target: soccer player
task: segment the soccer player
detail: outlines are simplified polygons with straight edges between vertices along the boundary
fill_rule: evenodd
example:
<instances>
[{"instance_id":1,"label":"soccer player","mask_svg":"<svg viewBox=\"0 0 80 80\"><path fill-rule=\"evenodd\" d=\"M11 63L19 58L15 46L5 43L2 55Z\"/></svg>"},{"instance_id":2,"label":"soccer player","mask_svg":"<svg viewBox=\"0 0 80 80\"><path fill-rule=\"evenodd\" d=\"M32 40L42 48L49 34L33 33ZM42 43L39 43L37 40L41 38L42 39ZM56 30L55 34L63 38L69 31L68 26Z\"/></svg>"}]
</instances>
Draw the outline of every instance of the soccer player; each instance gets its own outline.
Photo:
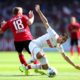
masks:
<instances>
[{"instance_id":1,"label":"soccer player","mask_svg":"<svg viewBox=\"0 0 80 80\"><path fill-rule=\"evenodd\" d=\"M80 66L74 64L64 52L63 48L61 44L65 42L67 40L68 36L66 34L62 35L59 36L50 26L46 18L43 14L40 9L40 6L38 5L36 5L35 9L36 11L39 15L43 23L45 28L46 28L47 32L47 33L40 37L31 41L29 45L29 48L31 52L32 56L30 60L31 62L37 59L40 61L40 65L33 65L35 64L26 66L26 69L37 68L41 68L47 70L48 70L48 75L51 77L55 75L56 75L56 73L55 69L51 68L49 65L45 55L43 51L44 46L45 47L49 47L52 48L56 47L57 49L61 54L64 59L73 66L77 69L79 69L80 71Z\"/></svg>"},{"instance_id":2,"label":"soccer player","mask_svg":"<svg viewBox=\"0 0 80 80\"><path fill-rule=\"evenodd\" d=\"M34 16L33 11L29 11L29 16L27 16L23 14L23 10L22 7L16 7L14 8L13 9L13 17L9 20L7 22L3 22L1 29L0 27L0 32L1 34L7 30L8 29L10 29L13 33L14 38L14 42L15 48L18 53L19 57L19 59L22 65L23 64L25 66L27 66L27 63L22 52L24 47L29 54L30 54L30 52L28 46L31 40L33 39L30 31L29 26L33 23L34 19ZM34 61L35 64L37 64L37 61Z\"/></svg>"},{"instance_id":3,"label":"soccer player","mask_svg":"<svg viewBox=\"0 0 80 80\"><path fill-rule=\"evenodd\" d=\"M68 31L70 38L70 46L71 44L70 51L72 57L74 54L74 46L76 46L78 53L79 57L80 55L80 43L79 45L80 37L80 24L77 22L76 17L72 16L74 17L71 17L71 21L69 25L68 23L67 30Z\"/></svg>"}]
</instances>

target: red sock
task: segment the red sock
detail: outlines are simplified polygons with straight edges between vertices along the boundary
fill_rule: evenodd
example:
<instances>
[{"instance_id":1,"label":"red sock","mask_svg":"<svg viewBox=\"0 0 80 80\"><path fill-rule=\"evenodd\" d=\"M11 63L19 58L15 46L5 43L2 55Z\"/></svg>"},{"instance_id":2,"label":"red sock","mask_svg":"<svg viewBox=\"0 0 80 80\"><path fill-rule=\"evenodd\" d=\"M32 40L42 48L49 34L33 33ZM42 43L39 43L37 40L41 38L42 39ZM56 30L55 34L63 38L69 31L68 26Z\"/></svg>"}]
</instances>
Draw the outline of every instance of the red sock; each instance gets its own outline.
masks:
<instances>
[{"instance_id":1,"label":"red sock","mask_svg":"<svg viewBox=\"0 0 80 80\"><path fill-rule=\"evenodd\" d=\"M26 67L27 65L27 63L25 59L23 54L19 54L19 58L22 65L23 63Z\"/></svg>"},{"instance_id":2,"label":"red sock","mask_svg":"<svg viewBox=\"0 0 80 80\"><path fill-rule=\"evenodd\" d=\"M80 55L80 47L77 46L78 52L79 57Z\"/></svg>"},{"instance_id":3,"label":"red sock","mask_svg":"<svg viewBox=\"0 0 80 80\"><path fill-rule=\"evenodd\" d=\"M40 61L36 60L35 59L34 64L39 64L39 62Z\"/></svg>"},{"instance_id":4,"label":"red sock","mask_svg":"<svg viewBox=\"0 0 80 80\"><path fill-rule=\"evenodd\" d=\"M32 69L30 64L29 66L28 64L28 69Z\"/></svg>"},{"instance_id":5,"label":"red sock","mask_svg":"<svg viewBox=\"0 0 80 80\"><path fill-rule=\"evenodd\" d=\"M74 51L72 46L70 49L71 55L72 57L74 55Z\"/></svg>"}]
</instances>

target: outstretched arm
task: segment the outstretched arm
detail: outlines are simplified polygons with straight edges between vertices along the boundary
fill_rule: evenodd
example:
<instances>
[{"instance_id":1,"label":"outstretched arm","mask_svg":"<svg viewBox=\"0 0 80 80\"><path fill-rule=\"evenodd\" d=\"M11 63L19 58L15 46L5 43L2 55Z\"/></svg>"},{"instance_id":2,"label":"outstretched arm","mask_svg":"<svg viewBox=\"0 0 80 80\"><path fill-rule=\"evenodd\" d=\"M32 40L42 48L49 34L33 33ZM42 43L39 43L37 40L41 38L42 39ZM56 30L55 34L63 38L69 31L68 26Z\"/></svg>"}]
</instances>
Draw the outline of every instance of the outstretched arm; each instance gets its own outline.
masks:
<instances>
[{"instance_id":1,"label":"outstretched arm","mask_svg":"<svg viewBox=\"0 0 80 80\"><path fill-rule=\"evenodd\" d=\"M70 64L77 69L79 69L80 71L80 66L79 65L75 65L69 58L69 57L64 54L66 53L61 53L64 59Z\"/></svg>"},{"instance_id":2,"label":"outstretched arm","mask_svg":"<svg viewBox=\"0 0 80 80\"><path fill-rule=\"evenodd\" d=\"M45 28L48 29L49 25L48 21L42 12L41 13L40 6L38 5L36 5L35 8L36 11L39 15L43 23Z\"/></svg>"}]
</instances>

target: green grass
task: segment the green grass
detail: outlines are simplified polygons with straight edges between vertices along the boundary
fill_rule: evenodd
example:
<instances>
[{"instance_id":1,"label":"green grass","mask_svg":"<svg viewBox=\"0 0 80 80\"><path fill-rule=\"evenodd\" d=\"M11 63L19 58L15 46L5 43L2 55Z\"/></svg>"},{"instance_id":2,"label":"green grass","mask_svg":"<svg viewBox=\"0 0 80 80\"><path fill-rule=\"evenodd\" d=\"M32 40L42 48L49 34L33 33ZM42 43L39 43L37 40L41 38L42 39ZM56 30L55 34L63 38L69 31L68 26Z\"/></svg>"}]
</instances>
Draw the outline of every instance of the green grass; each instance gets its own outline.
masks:
<instances>
[{"instance_id":1,"label":"green grass","mask_svg":"<svg viewBox=\"0 0 80 80\"><path fill-rule=\"evenodd\" d=\"M18 70L20 64L17 53L15 52L0 52L0 80L79 80L80 78L80 70L75 69L75 68L66 62L58 52L52 52L54 53L50 52L47 52L46 55L49 61L49 63L51 66L56 68L58 72L57 76L56 76L52 78L48 78L48 76L46 75L41 75L34 72L34 70L30 70L30 74L29 76L25 76L24 73L20 72L19 69ZM76 64L79 64L80 63L80 59L78 57L76 52L76 54L73 59L71 56L71 58ZM25 51L24 53L26 54L24 54L27 60L28 59L30 58L30 54L29 56ZM69 53L66 54L70 57Z\"/></svg>"}]
</instances>

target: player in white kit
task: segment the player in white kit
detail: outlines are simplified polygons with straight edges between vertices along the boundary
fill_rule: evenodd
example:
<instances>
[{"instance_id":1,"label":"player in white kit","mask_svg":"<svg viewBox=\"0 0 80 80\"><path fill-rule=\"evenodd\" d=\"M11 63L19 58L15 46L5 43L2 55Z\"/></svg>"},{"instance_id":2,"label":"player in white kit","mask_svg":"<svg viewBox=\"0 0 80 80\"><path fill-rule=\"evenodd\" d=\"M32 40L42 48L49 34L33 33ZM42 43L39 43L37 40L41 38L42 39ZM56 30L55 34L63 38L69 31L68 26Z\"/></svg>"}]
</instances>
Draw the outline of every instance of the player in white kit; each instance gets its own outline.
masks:
<instances>
[{"instance_id":1,"label":"player in white kit","mask_svg":"<svg viewBox=\"0 0 80 80\"><path fill-rule=\"evenodd\" d=\"M67 40L68 36L66 34L62 35L59 36L50 26L46 18L43 14L40 9L40 6L38 5L36 5L35 9L36 11L39 15L43 23L45 28L46 28L47 32L46 34L38 38L31 41L29 45L29 48L31 52L32 56L31 60L30 58L30 62L31 62L37 59L40 61L40 65L29 65L28 69L33 68L39 68L40 69L41 68L47 70L48 70L49 77L50 76L54 76L56 73L56 71L50 67L47 60L45 55L43 51L43 48L47 47L51 47L52 48L56 47L57 49L61 54L65 60L77 69L80 69L80 66L79 65L75 65L68 57L68 56L65 55L63 48L61 44L65 42Z\"/></svg>"}]
</instances>

